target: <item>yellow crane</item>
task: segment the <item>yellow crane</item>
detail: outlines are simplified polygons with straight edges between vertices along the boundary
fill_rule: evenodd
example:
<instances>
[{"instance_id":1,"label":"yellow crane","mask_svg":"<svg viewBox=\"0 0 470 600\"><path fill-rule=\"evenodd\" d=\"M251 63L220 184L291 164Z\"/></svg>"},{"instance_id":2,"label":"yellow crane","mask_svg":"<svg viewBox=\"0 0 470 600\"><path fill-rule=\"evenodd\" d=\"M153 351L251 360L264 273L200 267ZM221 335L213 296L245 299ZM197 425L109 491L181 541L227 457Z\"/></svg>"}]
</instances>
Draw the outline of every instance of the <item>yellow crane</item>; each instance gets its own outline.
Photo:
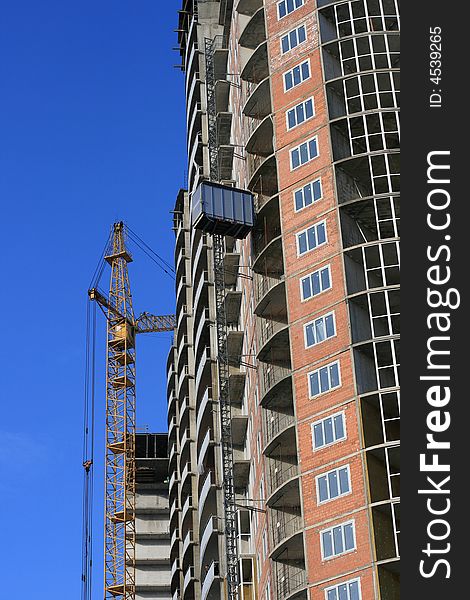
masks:
<instances>
[{"instance_id":1,"label":"yellow crane","mask_svg":"<svg viewBox=\"0 0 470 600\"><path fill-rule=\"evenodd\" d=\"M104 260L111 266L111 274L108 298L95 287L88 291L90 300L96 302L107 318L106 371L106 442L105 475L104 600L135 600L135 475L136 385L136 353L135 348L136 334L143 333L173 331L176 323L174 315L158 316L143 312L137 319L134 314L128 270L132 257L126 246L126 227L123 222L114 223ZM83 463L87 473L92 461L88 460Z\"/></svg>"}]
</instances>

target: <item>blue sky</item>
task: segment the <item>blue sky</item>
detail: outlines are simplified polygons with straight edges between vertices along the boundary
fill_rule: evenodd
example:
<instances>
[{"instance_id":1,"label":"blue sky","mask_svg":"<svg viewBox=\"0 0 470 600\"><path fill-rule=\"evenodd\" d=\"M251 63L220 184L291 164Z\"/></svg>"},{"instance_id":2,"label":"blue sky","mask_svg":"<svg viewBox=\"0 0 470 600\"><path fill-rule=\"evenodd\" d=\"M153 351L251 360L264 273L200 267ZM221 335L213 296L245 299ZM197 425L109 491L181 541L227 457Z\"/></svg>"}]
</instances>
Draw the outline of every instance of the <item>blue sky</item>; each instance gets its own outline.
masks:
<instances>
[{"instance_id":1,"label":"blue sky","mask_svg":"<svg viewBox=\"0 0 470 600\"><path fill-rule=\"evenodd\" d=\"M3 325L0 443L0 494L2 498L2 595L10 599L33 593L36 600L79 598L81 565L82 428L86 291L113 220L125 220L160 256L173 261L173 237L170 212L178 189L184 185L185 160L184 76L172 66L180 62L175 47L178 2L87 0L79 2L17 0L3 3L0 30L0 184L2 236L2 303ZM154 334L138 339L138 424L157 431L166 429L165 366L170 334ZM142 254L135 252L130 268L136 312L173 313L173 282ZM95 537L97 541L95 598L102 598L101 584L102 492L102 465L105 351L102 318L97 339L97 429ZM103 287L108 286L106 271Z\"/></svg>"}]
</instances>

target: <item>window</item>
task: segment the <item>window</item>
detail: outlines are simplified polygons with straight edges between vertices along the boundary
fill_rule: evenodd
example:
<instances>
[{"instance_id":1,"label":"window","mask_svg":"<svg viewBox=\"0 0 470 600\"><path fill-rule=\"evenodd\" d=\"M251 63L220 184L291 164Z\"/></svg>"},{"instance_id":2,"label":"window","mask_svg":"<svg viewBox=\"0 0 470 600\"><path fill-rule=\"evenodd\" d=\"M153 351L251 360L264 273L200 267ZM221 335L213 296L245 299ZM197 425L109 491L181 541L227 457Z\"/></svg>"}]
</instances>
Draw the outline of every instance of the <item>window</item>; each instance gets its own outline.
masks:
<instances>
[{"instance_id":1,"label":"window","mask_svg":"<svg viewBox=\"0 0 470 600\"><path fill-rule=\"evenodd\" d=\"M284 17L299 8L304 4L304 0L283 0L278 3L278 20Z\"/></svg>"},{"instance_id":2,"label":"window","mask_svg":"<svg viewBox=\"0 0 470 600\"><path fill-rule=\"evenodd\" d=\"M313 450L316 450L332 444L339 441L346 439L345 418L344 413L341 412L312 423L312 434Z\"/></svg>"},{"instance_id":3,"label":"window","mask_svg":"<svg viewBox=\"0 0 470 600\"><path fill-rule=\"evenodd\" d=\"M336 388L340 387L340 372L339 361L336 361L309 373L309 386L310 398L313 398Z\"/></svg>"},{"instance_id":4,"label":"window","mask_svg":"<svg viewBox=\"0 0 470 600\"><path fill-rule=\"evenodd\" d=\"M292 69L284 73L284 85L285 91L287 91L294 87L298 85L310 77L310 69L309 60L306 60Z\"/></svg>"},{"instance_id":5,"label":"window","mask_svg":"<svg viewBox=\"0 0 470 600\"><path fill-rule=\"evenodd\" d=\"M339 497L349 493L351 491L350 474L349 464L346 466L332 470L326 473L316 477L317 503L319 504Z\"/></svg>"},{"instance_id":6,"label":"window","mask_svg":"<svg viewBox=\"0 0 470 600\"><path fill-rule=\"evenodd\" d=\"M317 179L307 184L300 189L294 192L295 210L298 211L310 205L318 200L322 197L321 180Z\"/></svg>"},{"instance_id":7,"label":"window","mask_svg":"<svg viewBox=\"0 0 470 600\"><path fill-rule=\"evenodd\" d=\"M285 35L281 37L281 51L283 55L305 41L307 38L305 25L302 25L292 30Z\"/></svg>"},{"instance_id":8,"label":"window","mask_svg":"<svg viewBox=\"0 0 470 600\"><path fill-rule=\"evenodd\" d=\"M318 156L318 149L317 138L315 137L305 142L294 148L290 151L291 165L291 171L303 165L312 160Z\"/></svg>"},{"instance_id":9,"label":"window","mask_svg":"<svg viewBox=\"0 0 470 600\"><path fill-rule=\"evenodd\" d=\"M330 264L300 279L301 293L302 300L307 300L331 288L331 281Z\"/></svg>"},{"instance_id":10,"label":"window","mask_svg":"<svg viewBox=\"0 0 470 600\"><path fill-rule=\"evenodd\" d=\"M300 256L309 251L313 250L327 241L326 230L326 221L322 221L297 234L297 241L298 255Z\"/></svg>"},{"instance_id":11,"label":"window","mask_svg":"<svg viewBox=\"0 0 470 600\"><path fill-rule=\"evenodd\" d=\"M325 600L361 600L360 583L360 579L354 579L342 583L325 589Z\"/></svg>"},{"instance_id":12,"label":"window","mask_svg":"<svg viewBox=\"0 0 470 600\"><path fill-rule=\"evenodd\" d=\"M286 112L287 126L288 130L293 128L298 125L313 117L314 115L314 103L313 98L309 98L309 99L295 106Z\"/></svg>"},{"instance_id":13,"label":"window","mask_svg":"<svg viewBox=\"0 0 470 600\"><path fill-rule=\"evenodd\" d=\"M305 334L305 343L307 348L314 346L336 335L334 312L332 312L318 318L304 326Z\"/></svg>"},{"instance_id":14,"label":"window","mask_svg":"<svg viewBox=\"0 0 470 600\"><path fill-rule=\"evenodd\" d=\"M355 539L354 520L328 529L320 531L322 558L327 559L341 555L354 550L356 546Z\"/></svg>"}]
</instances>

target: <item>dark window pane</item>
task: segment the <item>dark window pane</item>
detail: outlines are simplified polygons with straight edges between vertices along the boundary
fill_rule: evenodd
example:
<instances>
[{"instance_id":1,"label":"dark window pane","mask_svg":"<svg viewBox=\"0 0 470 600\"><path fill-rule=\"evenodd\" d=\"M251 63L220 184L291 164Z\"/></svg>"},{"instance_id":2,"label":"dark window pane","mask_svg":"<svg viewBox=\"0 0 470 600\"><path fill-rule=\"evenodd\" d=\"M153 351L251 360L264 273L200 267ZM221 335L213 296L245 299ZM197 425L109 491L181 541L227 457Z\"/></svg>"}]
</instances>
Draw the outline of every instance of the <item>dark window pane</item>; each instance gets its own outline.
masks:
<instances>
[{"instance_id":1,"label":"dark window pane","mask_svg":"<svg viewBox=\"0 0 470 600\"><path fill-rule=\"evenodd\" d=\"M331 418L327 418L324 423L325 439L325 443L328 444L333 442L334 441L333 426L332 420Z\"/></svg>"},{"instance_id":2,"label":"dark window pane","mask_svg":"<svg viewBox=\"0 0 470 600\"><path fill-rule=\"evenodd\" d=\"M317 396L320 392L319 384L318 373L314 373L310 375L311 395L313 396Z\"/></svg>"},{"instance_id":3,"label":"dark window pane","mask_svg":"<svg viewBox=\"0 0 470 600\"><path fill-rule=\"evenodd\" d=\"M340 439L344 437L344 430L343 415L338 415L334 417L334 425L335 435L336 439Z\"/></svg>"},{"instance_id":4,"label":"dark window pane","mask_svg":"<svg viewBox=\"0 0 470 600\"><path fill-rule=\"evenodd\" d=\"M318 448L324 445L324 443L323 428L321 424L318 424L314 426L314 444L316 448Z\"/></svg>"}]
</instances>

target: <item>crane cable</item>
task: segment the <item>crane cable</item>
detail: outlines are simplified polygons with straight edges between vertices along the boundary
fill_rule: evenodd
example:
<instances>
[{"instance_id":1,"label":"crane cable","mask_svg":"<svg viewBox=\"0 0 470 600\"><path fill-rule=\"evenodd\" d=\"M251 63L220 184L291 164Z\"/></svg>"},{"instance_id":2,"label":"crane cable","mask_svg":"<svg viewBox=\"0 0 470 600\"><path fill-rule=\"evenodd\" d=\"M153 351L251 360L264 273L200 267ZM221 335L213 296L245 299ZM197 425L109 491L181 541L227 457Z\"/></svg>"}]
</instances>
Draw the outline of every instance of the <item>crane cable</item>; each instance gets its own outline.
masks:
<instances>
[{"instance_id":1,"label":"crane cable","mask_svg":"<svg viewBox=\"0 0 470 600\"><path fill-rule=\"evenodd\" d=\"M93 536L92 532L93 526L93 494L94 490L93 481L94 435L95 378L95 357L96 335L96 304L88 300L86 318L86 344L85 367L84 396L83 440L82 463L83 468L82 529L82 553L81 600L92 600L92 568Z\"/></svg>"},{"instance_id":2,"label":"crane cable","mask_svg":"<svg viewBox=\"0 0 470 600\"><path fill-rule=\"evenodd\" d=\"M173 279L175 279L175 270L169 262L164 259L159 255L145 242L133 231L126 225L125 226L126 232L130 240L152 260L158 266L168 275Z\"/></svg>"}]
</instances>

